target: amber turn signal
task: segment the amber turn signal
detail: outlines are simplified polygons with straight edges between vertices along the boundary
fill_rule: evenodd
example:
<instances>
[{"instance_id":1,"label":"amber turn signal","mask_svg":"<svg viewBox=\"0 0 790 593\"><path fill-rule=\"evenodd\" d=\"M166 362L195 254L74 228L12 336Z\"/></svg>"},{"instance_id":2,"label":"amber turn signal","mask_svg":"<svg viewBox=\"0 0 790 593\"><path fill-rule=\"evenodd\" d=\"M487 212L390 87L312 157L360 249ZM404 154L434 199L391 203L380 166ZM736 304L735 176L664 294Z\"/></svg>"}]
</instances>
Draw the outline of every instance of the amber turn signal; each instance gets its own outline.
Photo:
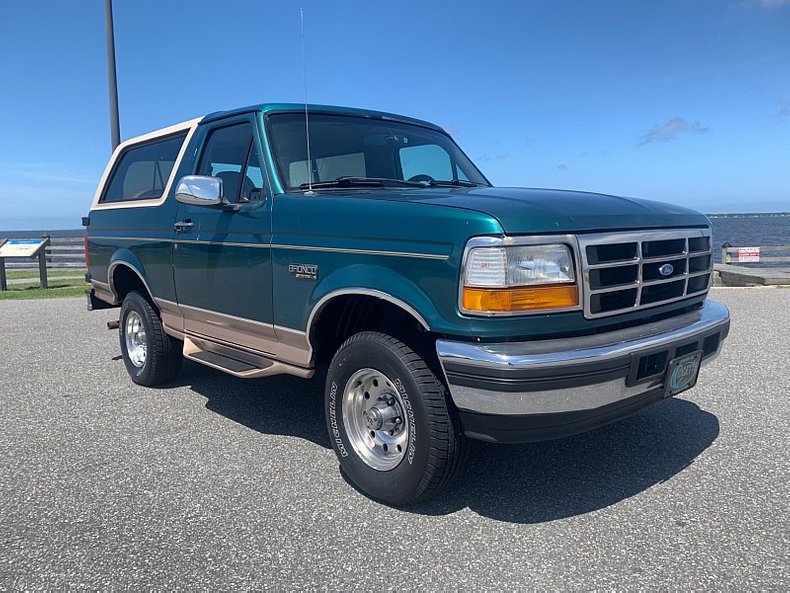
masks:
<instances>
[{"instance_id":1,"label":"amber turn signal","mask_svg":"<svg viewBox=\"0 0 790 593\"><path fill-rule=\"evenodd\" d=\"M492 313L530 311L572 308L579 305L579 293L578 286L574 284L556 285L502 289L475 288L465 287L463 291L463 306L465 310Z\"/></svg>"}]
</instances>

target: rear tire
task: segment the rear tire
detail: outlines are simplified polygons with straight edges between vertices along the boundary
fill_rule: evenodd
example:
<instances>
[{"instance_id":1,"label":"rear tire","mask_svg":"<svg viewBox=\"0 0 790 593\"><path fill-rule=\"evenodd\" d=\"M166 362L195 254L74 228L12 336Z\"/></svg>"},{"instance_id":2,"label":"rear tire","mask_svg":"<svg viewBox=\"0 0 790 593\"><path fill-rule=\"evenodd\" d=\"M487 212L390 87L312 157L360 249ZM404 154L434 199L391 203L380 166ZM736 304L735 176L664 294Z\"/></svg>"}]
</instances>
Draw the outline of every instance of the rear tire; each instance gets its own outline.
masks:
<instances>
[{"instance_id":1,"label":"rear tire","mask_svg":"<svg viewBox=\"0 0 790 593\"><path fill-rule=\"evenodd\" d=\"M125 298L121 308L119 324L119 338L124 362L129 375L135 383L146 386L154 386L171 380L178 375L182 362L182 343L164 332L161 320L157 312L148 300L138 292L132 291Z\"/></svg>"},{"instance_id":2,"label":"rear tire","mask_svg":"<svg viewBox=\"0 0 790 593\"><path fill-rule=\"evenodd\" d=\"M371 497L396 506L406 505L432 496L450 484L464 464L467 448L455 411L448 403L445 385L414 350L400 340L380 332L361 332L351 337L339 348L328 370L326 386L325 409L328 432L343 473L360 490Z\"/></svg>"}]
</instances>

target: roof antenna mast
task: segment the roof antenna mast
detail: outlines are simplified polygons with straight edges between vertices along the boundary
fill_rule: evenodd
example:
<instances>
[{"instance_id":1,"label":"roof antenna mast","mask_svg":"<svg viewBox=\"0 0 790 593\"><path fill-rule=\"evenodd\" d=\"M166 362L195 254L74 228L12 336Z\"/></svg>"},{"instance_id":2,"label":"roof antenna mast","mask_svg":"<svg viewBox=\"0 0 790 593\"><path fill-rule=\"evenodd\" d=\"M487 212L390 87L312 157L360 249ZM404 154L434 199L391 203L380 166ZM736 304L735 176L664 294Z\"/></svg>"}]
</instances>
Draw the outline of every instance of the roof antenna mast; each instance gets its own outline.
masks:
<instances>
[{"instance_id":1,"label":"roof antenna mast","mask_svg":"<svg viewBox=\"0 0 790 593\"><path fill-rule=\"evenodd\" d=\"M304 28L304 13L303 8L300 8L301 34L303 64L304 86L305 120L306 143L308 176L308 190L307 195L313 195L312 187L313 177L313 166L311 156L309 127L308 110L307 61L306 58L306 50Z\"/></svg>"}]
</instances>

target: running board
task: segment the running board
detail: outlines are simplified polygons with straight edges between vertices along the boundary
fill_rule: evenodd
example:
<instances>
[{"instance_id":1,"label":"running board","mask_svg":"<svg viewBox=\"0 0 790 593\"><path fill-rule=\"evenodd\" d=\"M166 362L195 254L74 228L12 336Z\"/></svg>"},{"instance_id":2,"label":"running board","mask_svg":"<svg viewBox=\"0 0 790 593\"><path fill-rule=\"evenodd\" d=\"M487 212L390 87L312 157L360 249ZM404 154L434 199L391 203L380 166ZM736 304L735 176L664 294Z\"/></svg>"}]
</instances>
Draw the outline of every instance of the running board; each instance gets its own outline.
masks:
<instances>
[{"instance_id":1,"label":"running board","mask_svg":"<svg viewBox=\"0 0 790 593\"><path fill-rule=\"evenodd\" d=\"M184 336L183 356L198 363L224 372L240 378L258 378L282 374L295 375L304 378L311 378L314 371L310 369L305 369L277 361L264 356L226 345L217 343L205 338L200 338L193 336Z\"/></svg>"}]
</instances>

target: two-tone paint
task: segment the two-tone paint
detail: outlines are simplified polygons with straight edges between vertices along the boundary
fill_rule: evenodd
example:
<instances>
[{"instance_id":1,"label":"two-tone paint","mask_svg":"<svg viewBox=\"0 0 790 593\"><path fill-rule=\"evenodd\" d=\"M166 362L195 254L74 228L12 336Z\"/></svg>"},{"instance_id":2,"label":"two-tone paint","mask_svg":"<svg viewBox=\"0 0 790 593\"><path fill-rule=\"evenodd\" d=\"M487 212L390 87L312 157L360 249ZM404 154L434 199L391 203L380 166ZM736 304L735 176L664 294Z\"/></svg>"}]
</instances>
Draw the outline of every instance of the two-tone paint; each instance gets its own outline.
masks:
<instances>
[{"instance_id":1,"label":"two-tone paint","mask_svg":"<svg viewBox=\"0 0 790 593\"><path fill-rule=\"evenodd\" d=\"M214 114L122 143L114 153L94 198L88 230L91 280L97 297L112 305L120 304L115 279L120 272L137 275L161 310L166 331L177 337L213 338L222 343L292 365L298 374L312 367L315 357L311 331L332 299L349 294L375 296L398 306L429 332L444 338L504 342L539 337L584 335L695 309L704 299L704 295L651 309L600 319L586 319L582 311L490 318L464 314L459 308L458 291L465 246L472 237L561 236L606 231L709 226L706 218L696 212L667 204L556 190L501 188L390 188L321 192L284 192L268 141L267 117L276 112L304 110L303 105L271 104ZM243 205L235 211L194 206L175 201L176 181L195 172L210 129L242 121L251 121L264 172L264 199ZM156 136L186 130L187 136L162 196L154 200L100 204L101 191L116 161L127 148ZM434 124L378 112L310 105L309 110L397 120L438 129ZM300 278L289 271L293 263L317 266L317 278Z\"/></svg>"}]
</instances>

